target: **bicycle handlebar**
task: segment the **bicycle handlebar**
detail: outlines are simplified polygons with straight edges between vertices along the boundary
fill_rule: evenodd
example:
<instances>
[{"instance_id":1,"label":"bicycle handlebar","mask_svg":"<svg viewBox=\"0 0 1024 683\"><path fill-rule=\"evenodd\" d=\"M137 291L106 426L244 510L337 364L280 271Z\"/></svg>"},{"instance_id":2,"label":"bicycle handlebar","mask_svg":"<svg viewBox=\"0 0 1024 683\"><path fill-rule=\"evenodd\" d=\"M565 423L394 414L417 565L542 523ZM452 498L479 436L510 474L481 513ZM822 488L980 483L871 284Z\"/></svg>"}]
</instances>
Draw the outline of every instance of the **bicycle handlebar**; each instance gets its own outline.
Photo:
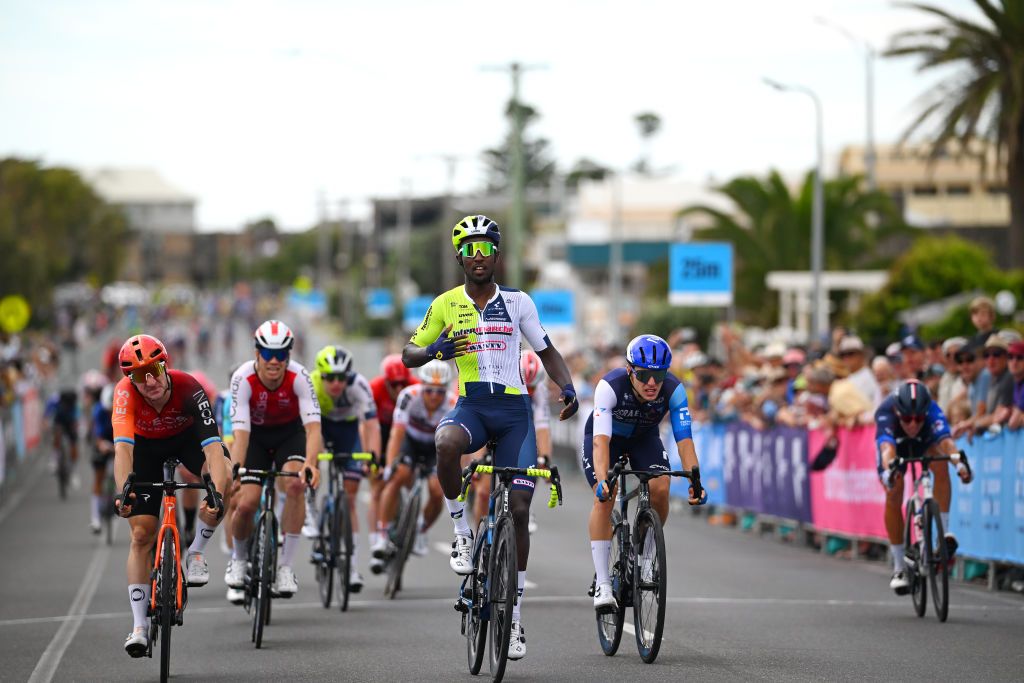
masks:
<instances>
[{"instance_id":1,"label":"bicycle handlebar","mask_svg":"<svg viewBox=\"0 0 1024 683\"><path fill-rule=\"evenodd\" d=\"M350 459L355 461L368 462L371 472L375 472L379 467L379 462L375 453L371 452L335 453L327 451L318 453L317 458L318 462L331 462L336 459Z\"/></svg>"},{"instance_id":2,"label":"bicycle handlebar","mask_svg":"<svg viewBox=\"0 0 1024 683\"><path fill-rule=\"evenodd\" d=\"M899 467L905 464L915 462L919 462L926 466L933 462L953 462L957 464L963 464L969 476L972 472L966 452L961 449L958 453L950 455L943 455L931 456L927 455L911 456L903 456L897 455L889 465L889 470L894 471Z\"/></svg>"},{"instance_id":3,"label":"bicycle handlebar","mask_svg":"<svg viewBox=\"0 0 1024 683\"><path fill-rule=\"evenodd\" d=\"M209 508L217 511L218 519L222 517L225 511L222 496L218 493L209 473L204 473L202 477L203 483L184 483L171 480L160 482L136 482L136 472L130 472L126 479L120 498L122 506L128 501L136 489L160 490L166 493L184 489L192 489L205 490L207 494L205 500Z\"/></svg>"},{"instance_id":4,"label":"bicycle handlebar","mask_svg":"<svg viewBox=\"0 0 1024 683\"><path fill-rule=\"evenodd\" d=\"M474 460L467 467L463 469L462 476L463 481L461 491L457 498L460 502L464 502L474 473L503 475L509 477L517 475L546 478L551 482L551 493L548 503L548 507L553 508L563 503L562 486L557 466L553 466L549 469L529 468L496 467L492 465L483 465L480 460Z\"/></svg>"},{"instance_id":5,"label":"bicycle handlebar","mask_svg":"<svg viewBox=\"0 0 1024 683\"><path fill-rule=\"evenodd\" d=\"M699 465L687 470L653 471L626 469L627 458L622 458L616 462L605 481L609 492L619 475L634 475L645 480L663 476L677 476L689 479L693 490L693 499L701 500L704 490L701 483Z\"/></svg>"}]
</instances>

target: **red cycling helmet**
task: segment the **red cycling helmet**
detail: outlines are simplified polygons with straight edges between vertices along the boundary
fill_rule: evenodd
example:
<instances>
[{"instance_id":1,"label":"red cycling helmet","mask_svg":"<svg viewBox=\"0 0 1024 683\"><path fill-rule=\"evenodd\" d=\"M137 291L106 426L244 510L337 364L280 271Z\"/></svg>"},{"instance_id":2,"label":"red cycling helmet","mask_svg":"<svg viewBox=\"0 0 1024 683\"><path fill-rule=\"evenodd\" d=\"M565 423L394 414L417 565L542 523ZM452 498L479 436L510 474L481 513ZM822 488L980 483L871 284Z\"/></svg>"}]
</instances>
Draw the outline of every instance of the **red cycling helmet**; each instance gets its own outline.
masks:
<instances>
[{"instance_id":1,"label":"red cycling helmet","mask_svg":"<svg viewBox=\"0 0 1024 683\"><path fill-rule=\"evenodd\" d=\"M404 383L408 384L411 380L411 374L408 368L404 365L401 354L389 354L382 360L381 367L381 373L387 382L396 383Z\"/></svg>"},{"instance_id":2,"label":"red cycling helmet","mask_svg":"<svg viewBox=\"0 0 1024 683\"><path fill-rule=\"evenodd\" d=\"M129 338L122 346L118 355L120 369L126 377L133 371L160 361L167 363L168 355L164 344L156 338L150 335L140 334Z\"/></svg>"},{"instance_id":3,"label":"red cycling helmet","mask_svg":"<svg viewBox=\"0 0 1024 683\"><path fill-rule=\"evenodd\" d=\"M543 381L546 375L541 361L536 353L532 351L527 350L522 352L520 362L521 373L523 381L528 388L532 389L539 383Z\"/></svg>"}]
</instances>

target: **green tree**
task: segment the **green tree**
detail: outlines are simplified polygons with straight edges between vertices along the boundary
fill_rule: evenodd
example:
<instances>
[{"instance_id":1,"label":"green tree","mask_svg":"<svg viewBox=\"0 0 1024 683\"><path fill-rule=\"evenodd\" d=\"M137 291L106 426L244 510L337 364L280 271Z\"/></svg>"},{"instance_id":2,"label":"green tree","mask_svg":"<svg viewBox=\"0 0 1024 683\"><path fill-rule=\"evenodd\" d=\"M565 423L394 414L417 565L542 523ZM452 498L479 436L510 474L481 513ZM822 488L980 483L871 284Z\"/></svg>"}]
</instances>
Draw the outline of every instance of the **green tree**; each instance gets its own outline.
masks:
<instances>
[{"instance_id":1,"label":"green tree","mask_svg":"<svg viewBox=\"0 0 1024 683\"><path fill-rule=\"evenodd\" d=\"M777 317L777 298L765 296L765 278L769 272L779 270L808 270L810 266L810 249L813 188L813 173L807 174L802 185L794 196L778 171L772 171L766 179L749 176L735 178L716 190L730 199L735 209L731 212L704 205L687 206L678 214L683 217L700 214L711 218L712 227L696 231L694 240L732 242L736 258L735 271L736 305L749 321L771 325ZM824 182L825 225L825 268L836 270L877 267L876 246L885 238L908 231L891 199L885 193L863 191L860 177L844 177Z\"/></svg>"},{"instance_id":2,"label":"green tree","mask_svg":"<svg viewBox=\"0 0 1024 683\"><path fill-rule=\"evenodd\" d=\"M864 298L859 311L851 322L861 335L878 346L898 338L902 330L898 314L916 306L977 289L991 294L1003 288L1020 289L1020 278L1005 273L992 265L990 257L984 248L953 236L940 237L923 237L915 241L909 250L894 262L889 271L889 281L881 290ZM971 329L969 323L964 327L962 317L956 330L960 334L969 334ZM949 325L937 325L931 328L932 333L948 330ZM954 310L949 316L954 317L958 314Z\"/></svg>"},{"instance_id":3,"label":"green tree","mask_svg":"<svg viewBox=\"0 0 1024 683\"><path fill-rule=\"evenodd\" d=\"M49 310L53 285L65 282L87 280L97 286L116 279L129 230L122 213L99 198L74 170L57 167L46 168L36 161L8 158L0 161L0 291L24 295L35 311L44 312Z\"/></svg>"},{"instance_id":4,"label":"green tree","mask_svg":"<svg viewBox=\"0 0 1024 683\"><path fill-rule=\"evenodd\" d=\"M941 20L940 24L928 29L908 31L895 35L885 55L893 57L914 56L920 59L919 71L957 67L961 70L923 95L921 112L905 132L904 140L929 120L937 120L937 125L929 137L933 155L944 153L950 141L958 141L964 151L978 137L995 142L999 158L1005 165L1011 212L1009 239L1011 263L1014 267L1024 267L1024 3L1020 0L973 0L986 18L980 23L959 17L932 5L913 3L908 5Z\"/></svg>"},{"instance_id":5,"label":"green tree","mask_svg":"<svg viewBox=\"0 0 1024 683\"><path fill-rule=\"evenodd\" d=\"M650 159L651 155L651 139L660 131L662 123L661 119L656 113L650 112L644 112L634 116L634 121L637 125L642 145L642 151L640 157L633 167L639 174L648 175L651 173Z\"/></svg>"},{"instance_id":6,"label":"green tree","mask_svg":"<svg viewBox=\"0 0 1024 683\"><path fill-rule=\"evenodd\" d=\"M602 180L612 172L609 168L587 158L579 158L575 163L566 176L566 183L568 187L577 188L581 180Z\"/></svg>"},{"instance_id":7,"label":"green tree","mask_svg":"<svg viewBox=\"0 0 1024 683\"><path fill-rule=\"evenodd\" d=\"M528 137L527 130L530 125L539 119L539 112L533 107L525 103L510 101L506 110L506 116L513 124L516 107L519 107L523 128L523 150L526 175L526 186L548 187L555 171L555 163L551 158L550 143L545 137ZM484 160L487 167L488 187L489 191L498 192L507 189L511 183L512 149L513 133L510 129L501 146L483 151Z\"/></svg>"}]
</instances>

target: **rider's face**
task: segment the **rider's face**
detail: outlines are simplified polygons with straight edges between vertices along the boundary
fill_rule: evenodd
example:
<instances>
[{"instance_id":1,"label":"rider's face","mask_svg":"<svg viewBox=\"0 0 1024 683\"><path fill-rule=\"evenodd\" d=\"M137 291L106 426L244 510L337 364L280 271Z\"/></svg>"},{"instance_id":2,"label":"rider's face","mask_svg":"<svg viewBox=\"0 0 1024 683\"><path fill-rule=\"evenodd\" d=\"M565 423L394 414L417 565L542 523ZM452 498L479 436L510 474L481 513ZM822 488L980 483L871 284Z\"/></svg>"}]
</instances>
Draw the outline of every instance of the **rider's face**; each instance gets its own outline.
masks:
<instances>
[{"instance_id":1,"label":"rider's face","mask_svg":"<svg viewBox=\"0 0 1024 683\"><path fill-rule=\"evenodd\" d=\"M468 281L477 284L485 284L493 280L498 254L495 249L490 256L485 256L479 251L475 251L472 256L459 255L461 262ZM463 242L463 246L481 242L491 242L485 238L480 237L475 239L468 239Z\"/></svg>"},{"instance_id":2,"label":"rider's face","mask_svg":"<svg viewBox=\"0 0 1024 683\"><path fill-rule=\"evenodd\" d=\"M924 425L924 416L912 416L908 419L905 419L904 416L898 416L900 423L902 429L907 436L911 438L916 437L923 427Z\"/></svg>"}]
</instances>

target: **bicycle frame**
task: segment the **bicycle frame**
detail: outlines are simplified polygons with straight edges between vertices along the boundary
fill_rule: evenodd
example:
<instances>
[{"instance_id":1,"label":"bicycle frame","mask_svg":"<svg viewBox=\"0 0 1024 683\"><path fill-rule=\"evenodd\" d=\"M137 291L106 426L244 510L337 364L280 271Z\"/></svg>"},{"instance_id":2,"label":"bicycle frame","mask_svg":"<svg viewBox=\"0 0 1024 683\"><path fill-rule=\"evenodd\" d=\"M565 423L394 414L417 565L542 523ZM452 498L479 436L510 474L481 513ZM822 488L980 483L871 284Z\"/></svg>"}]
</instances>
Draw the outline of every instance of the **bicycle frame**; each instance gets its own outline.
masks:
<instances>
[{"instance_id":1,"label":"bicycle frame","mask_svg":"<svg viewBox=\"0 0 1024 683\"><path fill-rule=\"evenodd\" d=\"M177 526L176 505L177 501L175 490L165 490L162 501L163 514L161 523L158 529L157 536L151 586L151 599L150 608L155 611L157 606L157 578L162 555L164 531L168 529L172 531L177 552L174 553L176 568L176 602L175 607L178 612L182 609L182 577L180 555L181 544L179 531ZM168 467L169 462L165 462L164 467L165 482L173 480L175 466Z\"/></svg>"}]
</instances>

